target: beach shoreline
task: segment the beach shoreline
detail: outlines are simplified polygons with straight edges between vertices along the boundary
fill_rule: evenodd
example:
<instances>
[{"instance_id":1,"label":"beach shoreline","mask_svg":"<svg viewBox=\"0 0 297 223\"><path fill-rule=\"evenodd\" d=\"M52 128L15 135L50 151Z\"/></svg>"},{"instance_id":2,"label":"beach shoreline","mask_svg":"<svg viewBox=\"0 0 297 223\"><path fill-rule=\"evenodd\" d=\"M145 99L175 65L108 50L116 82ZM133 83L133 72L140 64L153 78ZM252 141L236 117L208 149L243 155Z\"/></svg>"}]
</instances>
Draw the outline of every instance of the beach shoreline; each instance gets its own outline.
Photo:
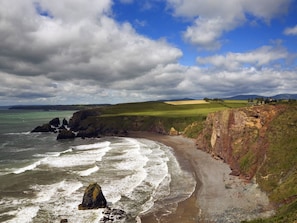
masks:
<instances>
[{"instance_id":1,"label":"beach shoreline","mask_svg":"<svg viewBox=\"0 0 297 223\"><path fill-rule=\"evenodd\" d=\"M160 216L158 212L150 213L141 217L141 223L153 223L157 222L166 223L174 223L221 222L238 222L251 219L268 217L271 216L274 212L265 193L261 191L257 184L253 182L248 183L237 177L230 175L231 170L227 164L220 160L214 159L211 155L197 149L195 140L181 136L171 136L148 132L129 132L128 137L135 138L143 138L159 142L172 148L177 159L183 169L192 173L197 182L195 190L189 198L179 203L175 212L165 216Z\"/></svg>"}]
</instances>

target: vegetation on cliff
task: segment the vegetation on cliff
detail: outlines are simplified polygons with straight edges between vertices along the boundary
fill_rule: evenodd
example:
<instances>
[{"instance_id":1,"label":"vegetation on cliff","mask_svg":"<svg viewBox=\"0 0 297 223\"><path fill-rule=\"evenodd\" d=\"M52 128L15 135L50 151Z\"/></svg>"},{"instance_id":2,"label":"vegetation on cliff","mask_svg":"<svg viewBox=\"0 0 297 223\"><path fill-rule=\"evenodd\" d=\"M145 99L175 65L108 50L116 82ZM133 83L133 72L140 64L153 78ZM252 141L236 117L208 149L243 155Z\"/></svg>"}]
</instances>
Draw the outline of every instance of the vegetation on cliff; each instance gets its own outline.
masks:
<instances>
[{"instance_id":1,"label":"vegetation on cliff","mask_svg":"<svg viewBox=\"0 0 297 223\"><path fill-rule=\"evenodd\" d=\"M252 221L255 222L294 222L297 218L297 136L297 105L281 104L279 105L270 105L254 106L236 109L230 109L209 114L204 124L204 127L198 136L197 141L198 148L208 152L215 156L220 158L230 165L233 174L238 175L248 180L255 179L259 185L268 195L272 203L278 211L277 215L271 218L263 220L263 219Z\"/></svg>"},{"instance_id":2,"label":"vegetation on cliff","mask_svg":"<svg viewBox=\"0 0 297 223\"><path fill-rule=\"evenodd\" d=\"M278 215L266 220L258 220L253 222L296 222L297 218L297 143L297 106L286 106L286 109L272 121L267 131L267 135L269 146L266 156L266 160L256 174L257 180L263 190L268 193L271 201L275 204L278 209Z\"/></svg>"},{"instance_id":3,"label":"vegetation on cliff","mask_svg":"<svg viewBox=\"0 0 297 223\"><path fill-rule=\"evenodd\" d=\"M69 123L72 130L77 131L84 131L93 132L92 136L99 135L116 135L128 131L147 131L156 132L164 134L168 134L172 127L179 132L183 132L190 137L196 137L198 132L202 129L202 121L205 120L208 113L234 107L239 107L246 106L247 102L245 101L227 101L225 102L216 102L199 104L174 105L161 102L154 102L132 103L120 104L109 106L79 111L74 114Z\"/></svg>"}]
</instances>

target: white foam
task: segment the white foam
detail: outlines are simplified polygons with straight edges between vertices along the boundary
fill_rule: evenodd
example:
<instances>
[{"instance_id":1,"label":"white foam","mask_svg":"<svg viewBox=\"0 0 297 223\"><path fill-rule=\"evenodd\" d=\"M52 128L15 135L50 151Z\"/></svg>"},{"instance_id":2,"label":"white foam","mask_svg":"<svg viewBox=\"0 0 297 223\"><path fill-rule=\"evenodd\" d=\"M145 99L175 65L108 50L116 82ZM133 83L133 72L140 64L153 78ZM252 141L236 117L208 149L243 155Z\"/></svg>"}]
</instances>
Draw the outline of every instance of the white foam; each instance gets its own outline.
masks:
<instances>
[{"instance_id":1,"label":"white foam","mask_svg":"<svg viewBox=\"0 0 297 223\"><path fill-rule=\"evenodd\" d=\"M11 133L6 133L3 135L27 135L31 134L30 130L29 132L25 132Z\"/></svg>"},{"instance_id":2,"label":"white foam","mask_svg":"<svg viewBox=\"0 0 297 223\"><path fill-rule=\"evenodd\" d=\"M51 215L56 216L60 216L60 218L67 218L69 222L81 222L98 223L103 216L102 210L88 210L82 211L78 210L78 204L80 204L82 200L83 190L81 190L84 185L80 182L66 181L62 181L55 184L49 185L37 185L34 190L38 190L36 201L42 207L46 209ZM48 197L44 196L44 192L45 194L50 190ZM47 220L53 220L52 218Z\"/></svg>"},{"instance_id":3,"label":"white foam","mask_svg":"<svg viewBox=\"0 0 297 223\"><path fill-rule=\"evenodd\" d=\"M45 159L39 160L29 165L18 169L12 172L15 174L19 174L27 171L32 170L38 167L42 162L46 160L46 157Z\"/></svg>"},{"instance_id":4,"label":"white foam","mask_svg":"<svg viewBox=\"0 0 297 223\"><path fill-rule=\"evenodd\" d=\"M49 157L45 163L47 165L51 167L61 168L63 167L67 167L84 166L91 165L95 162L101 161L105 154L112 148L108 147L103 147L102 143L101 142L102 147L99 147L87 150L68 150L62 153L61 154L60 156L56 157Z\"/></svg>"},{"instance_id":5,"label":"white foam","mask_svg":"<svg viewBox=\"0 0 297 223\"><path fill-rule=\"evenodd\" d=\"M99 167L95 165L95 166L86 170L77 172L80 176L88 176L95 172L97 172L99 169Z\"/></svg>"},{"instance_id":6,"label":"white foam","mask_svg":"<svg viewBox=\"0 0 297 223\"><path fill-rule=\"evenodd\" d=\"M108 141L103 141L105 142L100 142L92 144L82 145L76 146L72 148L75 150L87 150L91 149L100 148L108 147L110 144L110 142Z\"/></svg>"},{"instance_id":7,"label":"white foam","mask_svg":"<svg viewBox=\"0 0 297 223\"><path fill-rule=\"evenodd\" d=\"M35 202L38 203L42 203L47 202L51 200L56 200L62 197L66 197L70 195L76 191L81 187L83 186L81 182L70 182L62 181L57 183L49 185L36 185L31 187L36 193L36 197Z\"/></svg>"},{"instance_id":8,"label":"white foam","mask_svg":"<svg viewBox=\"0 0 297 223\"><path fill-rule=\"evenodd\" d=\"M37 214L39 210L39 207L37 206L30 206L22 208L20 210L14 211L7 213L10 215L14 215L16 216L12 219L5 222L9 223L28 223L32 222L33 219Z\"/></svg>"}]
</instances>

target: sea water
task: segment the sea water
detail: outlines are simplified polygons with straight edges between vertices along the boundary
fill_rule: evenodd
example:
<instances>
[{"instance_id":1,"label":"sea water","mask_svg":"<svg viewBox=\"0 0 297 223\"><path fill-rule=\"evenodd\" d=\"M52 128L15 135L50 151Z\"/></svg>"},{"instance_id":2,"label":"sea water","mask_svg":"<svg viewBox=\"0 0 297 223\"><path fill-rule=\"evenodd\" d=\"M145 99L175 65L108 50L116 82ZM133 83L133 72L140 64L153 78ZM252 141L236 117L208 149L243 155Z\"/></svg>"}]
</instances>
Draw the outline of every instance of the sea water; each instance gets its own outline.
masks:
<instances>
[{"instance_id":1,"label":"sea water","mask_svg":"<svg viewBox=\"0 0 297 223\"><path fill-rule=\"evenodd\" d=\"M63 219L68 219L68 222L99 222L102 217L102 210L92 210L84 211L78 210L78 206L81 202L85 188L91 183L96 182L100 185L110 207L124 210L130 216L128 222L142 221L138 216L158 210L165 215L175 212L178 202L186 199L193 193L196 183L192 174L182 169L175 157L172 149L160 143L144 139L137 139L125 137L110 137L86 139L64 140L57 141L55 133L30 133L30 131L38 125L43 124L56 117L69 119L74 111L36 111L14 110L0 110L0 222L16 223L37 222L59 222Z\"/></svg>"}]
</instances>

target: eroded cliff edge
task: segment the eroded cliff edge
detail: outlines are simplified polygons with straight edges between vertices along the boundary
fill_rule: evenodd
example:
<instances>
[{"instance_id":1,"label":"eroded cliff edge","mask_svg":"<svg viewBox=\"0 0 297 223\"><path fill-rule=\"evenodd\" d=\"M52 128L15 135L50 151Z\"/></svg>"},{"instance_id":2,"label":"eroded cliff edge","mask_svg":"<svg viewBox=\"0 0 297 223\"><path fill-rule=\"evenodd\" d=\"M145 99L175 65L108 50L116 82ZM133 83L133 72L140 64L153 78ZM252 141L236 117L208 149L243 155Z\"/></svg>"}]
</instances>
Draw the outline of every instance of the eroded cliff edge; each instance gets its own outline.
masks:
<instances>
[{"instance_id":1,"label":"eroded cliff edge","mask_svg":"<svg viewBox=\"0 0 297 223\"><path fill-rule=\"evenodd\" d=\"M267 150L269 146L267 135L267 131L272 120L285 110L282 106L257 106L244 108L225 110L209 114L204 124L204 128L197 138L197 148L212 154L213 156L222 159L231 166L232 174L241 176L249 180L254 176L256 172L265 160Z\"/></svg>"},{"instance_id":2,"label":"eroded cliff edge","mask_svg":"<svg viewBox=\"0 0 297 223\"><path fill-rule=\"evenodd\" d=\"M297 209L297 163L297 107L290 105L264 105L262 106L254 106L236 109L230 109L209 114L204 123L204 127L198 136L196 141L198 149L205 151L211 154L216 158L221 159L229 165L233 174L248 180L254 179L268 195L273 205L279 210L279 214L276 218L276 222L288 222L297 217L296 211ZM285 219L283 221L279 218Z\"/></svg>"}]
</instances>

